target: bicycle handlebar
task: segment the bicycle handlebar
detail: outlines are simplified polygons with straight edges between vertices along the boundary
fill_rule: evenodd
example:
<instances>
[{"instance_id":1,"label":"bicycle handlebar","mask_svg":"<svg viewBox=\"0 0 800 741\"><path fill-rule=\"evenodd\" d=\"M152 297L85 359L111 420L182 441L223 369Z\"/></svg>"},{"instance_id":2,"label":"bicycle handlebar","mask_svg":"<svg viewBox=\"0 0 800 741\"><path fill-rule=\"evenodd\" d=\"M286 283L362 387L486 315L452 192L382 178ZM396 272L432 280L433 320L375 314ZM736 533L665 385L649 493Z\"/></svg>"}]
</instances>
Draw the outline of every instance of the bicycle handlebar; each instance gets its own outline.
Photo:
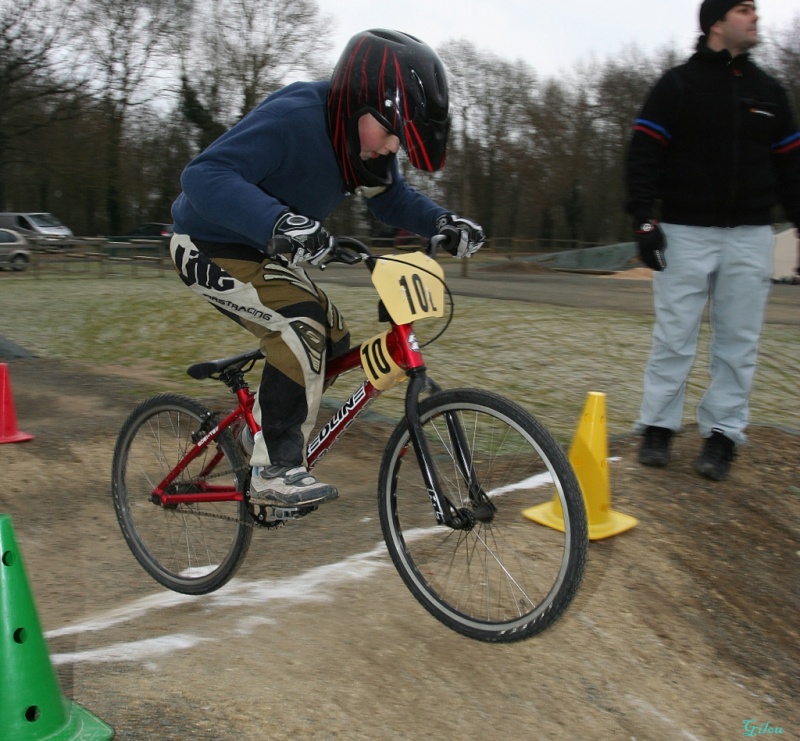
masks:
<instances>
[{"instance_id":1,"label":"bicycle handlebar","mask_svg":"<svg viewBox=\"0 0 800 741\"><path fill-rule=\"evenodd\" d=\"M365 243L353 237L347 236L333 237L333 246L328 256L319 264L319 268L323 270L331 263L336 262L351 265L361 262L365 262L371 271L377 258ZM425 246L424 253L434 259L440 246L447 248L451 244L457 243L459 237L457 228L447 226L439 233L430 238ZM287 239L279 237L271 240L267 243L266 253L271 259L280 254L287 254L293 250L292 243Z\"/></svg>"}]
</instances>

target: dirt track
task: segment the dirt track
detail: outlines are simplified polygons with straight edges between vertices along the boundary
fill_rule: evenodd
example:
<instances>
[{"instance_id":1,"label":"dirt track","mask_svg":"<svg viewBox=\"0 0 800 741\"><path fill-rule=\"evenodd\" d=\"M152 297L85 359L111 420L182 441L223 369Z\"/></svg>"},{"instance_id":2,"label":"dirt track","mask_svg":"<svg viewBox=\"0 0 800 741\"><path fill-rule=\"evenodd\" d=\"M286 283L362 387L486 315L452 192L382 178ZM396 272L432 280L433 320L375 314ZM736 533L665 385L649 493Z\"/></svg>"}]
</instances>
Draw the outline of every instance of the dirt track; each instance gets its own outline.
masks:
<instances>
[{"instance_id":1,"label":"dirt track","mask_svg":"<svg viewBox=\"0 0 800 741\"><path fill-rule=\"evenodd\" d=\"M371 440L353 438L324 461L318 473L338 486L343 497L300 522L273 533L257 532L246 563L233 584L206 598L186 598L165 591L140 570L121 538L109 497L110 460L116 431L139 397L136 379L91 372L79 364L32 359L9 361L19 428L37 435L32 442L0 445L0 512L10 513L64 692L115 728L119 739L607 739L719 739L741 737L746 719L783 728L783 738L800 738L799 541L798 436L756 427L728 483L703 482L691 470L697 444L691 430L678 438L675 463L666 474L635 464L635 440L613 442L611 476L614 507L641 520L630 533L592 544L586 580L575 604L555 628L528 642L507 646L482 645L451 633L430 618L405 589L382 550L374 500L381 430Z\"/></svg>"},{"instance_id":2,"label":"dirt track","mask_svg":"<svg viewBox=\"0 0 800 741\"><path fill-rule=\"evenodd\" d=\"M141 375L116 368L90 370L78 363L13 358L0 352L0 361L9 363L20 428L37 436L30 442L0 446L0 512L11 514L63 691L114 727L119 739L499 739L538 738L720 739L743 736L744 720L783 729L782 738L800 737L799 607L800 501L797 435L755 426L728 483L712 484L698 478L691 467L699 444L691 428L677 439L675 462L666 472L641 468L635 461L635 439L618 439L611 444L613 507L640 520L639 526L625 535L591 544L587 576L575 604L557 626L534 640L510 646L484 646L446 631L416 604L383 554L373 492L385 430L346 440L319 468L320 476L338 485L343 497L304 520L274 533L257 532L247 561L234 583L212 596L192 599L166 592L139 569L119 533L109 495L111 453L121 421L144 394ZM506 275L497 283L450 275L448 282L461 293L605 308L623 302L627 311L649 313L649 288L643 281L617 280L612 292L603 278ZM775 286L766 321L787 325L800 324L797 287Z\"/></svg>"}]
</instances>

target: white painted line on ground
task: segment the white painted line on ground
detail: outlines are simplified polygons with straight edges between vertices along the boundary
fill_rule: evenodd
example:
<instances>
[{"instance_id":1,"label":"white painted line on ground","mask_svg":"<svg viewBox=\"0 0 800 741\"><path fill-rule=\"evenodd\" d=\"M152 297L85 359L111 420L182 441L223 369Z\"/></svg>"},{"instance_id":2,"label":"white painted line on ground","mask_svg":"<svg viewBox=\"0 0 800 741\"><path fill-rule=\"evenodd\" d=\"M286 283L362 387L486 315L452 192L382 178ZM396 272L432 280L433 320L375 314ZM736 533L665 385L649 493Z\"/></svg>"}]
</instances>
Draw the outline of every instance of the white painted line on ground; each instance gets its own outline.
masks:
<instances>
[{"instance_id":1,"label":"white painted line on ground","mask_svg":"<svg viewBox=\"0 0 800 741\"><path fill-rule=\"evenodd\" d=\"M369 578L380 569L389 566L385 544L381 542L371 551L351 556L338 563L317 567L297 576L283 579L265 579L252 582L235 579L214 594L196 597L169 592L145 597L80 623L47 632L47 639L63 636L97 632L139 619L152 612L201 601L206 611L249 606L289 606L306 602L331 601L336 586ZM113 644L107 647L50 655L54 664L77 663L81 662L96 663L119 661L139 662L188 648L211 639L183 633L148 640ZM262 624L269 617L259 616L257 620L249 616L240 620L233 631L238 635L249 634L255 625Z\"/></svg>"},{"instance_id":2,"label":"white painted line on ground","mask_svg":"<svg viewBox=\"0 0 800 741\"><path fill-rule=\"evenodd\" d=\"M86 621L46 632L46 637L51 638L88 633L95 633L137 620L155 611L200 602L207 611L258 605L263 606L290 606L301 603L331 601L336 586L369 578L380 569L389 565L385 543L381 542L371 551L351 556L337 563L320 566L294 577L251 581L235 579L215 593L201 596L192 596L169 592L150 595L101 614ZM192 647L210 639L188 634L177 634L148 640L113 644L108 647L69 653L52 654L51 658L54 664L87 662L142 661ZM497 496L522 488L536 488L552 483L552 476L547 472L490 492L490 496ZM272 620L267 616L260 615L244 617L233 631L238 635L250 634L255 626ZM408 542L430 534L439 528L418 528L404 534Z\"/></svg>"},{"instance_id":3,"label":"white painted line on ground","mask_svg":"<svg viewBox=\"0 0 800 741\"><path fill-rule=\"evenodd\" d=\"M172 635L132 642L114 644L103 648L69 653L56 654L51 657L53 664L99 663L120 662L130 661L139 662L165 656L173 653L178 650L191 648L210 639L186 634L176 634Z\"/></svg>"}]
</instances>

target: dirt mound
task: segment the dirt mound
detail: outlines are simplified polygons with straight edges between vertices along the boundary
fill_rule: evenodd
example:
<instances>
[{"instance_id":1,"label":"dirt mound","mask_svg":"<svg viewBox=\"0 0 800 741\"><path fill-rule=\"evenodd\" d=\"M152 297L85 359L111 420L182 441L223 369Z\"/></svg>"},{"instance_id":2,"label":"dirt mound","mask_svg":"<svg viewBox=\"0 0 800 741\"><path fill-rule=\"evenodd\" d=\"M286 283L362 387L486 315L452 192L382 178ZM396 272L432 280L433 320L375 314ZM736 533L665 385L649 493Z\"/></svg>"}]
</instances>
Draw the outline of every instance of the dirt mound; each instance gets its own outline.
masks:
<instances>
[{"instance_id":1,"label":"dirt mound","mask_svg":"<svg viewBox=\"0 0 800 741\"><path fill-rule=\"evenodd\" d=\"M702 443L694 426L674 438L673 459L668 469L652 469L637 464L638 436L616 441L610 447L610 455L621 459L610 467L614 508L640 518L642 530L634 536L649 541L630 564L631 581L628 588L645 593L658 610L642 617L667 638L681 642L688 637L685 631L696 632L724 663L743 675L758 678L765 688L776 680L797 697L800 692L800 675L796 672L800 656L800 592L797 577L800 524L800 483L797 478L800 437L790 432L764 427L750 427L748 444L740 448L728 481L714 482L698 477L693 468Z\"/></svg>"}]
</instances>

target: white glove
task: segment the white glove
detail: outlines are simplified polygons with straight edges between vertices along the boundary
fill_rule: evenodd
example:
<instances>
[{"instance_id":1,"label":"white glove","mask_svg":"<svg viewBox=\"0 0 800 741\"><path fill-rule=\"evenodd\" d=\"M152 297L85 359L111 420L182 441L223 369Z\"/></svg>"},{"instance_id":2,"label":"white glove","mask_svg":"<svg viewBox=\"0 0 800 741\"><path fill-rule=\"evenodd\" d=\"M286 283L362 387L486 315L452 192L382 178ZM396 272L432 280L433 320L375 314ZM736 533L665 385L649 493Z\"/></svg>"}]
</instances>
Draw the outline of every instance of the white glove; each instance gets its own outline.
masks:
<instances>
[{"instance_id":1,"label":"white glove","mask_svg":"<svg viewBox=\"0 0 800 741\"><path fill-rule=\"evenodd\" d=\"M449 239L443 243L446 250L458 258L468 258L480 249L485 239L485 234L481 226L475 222L468 219L451 214L446 214L437 219L436 226L438 233L447 235Z\"/></svg>"},{"instance_id":2,"label":"white glove","mask_svg":"<svg viewBox=\"0 0 800 741\"><path fill-rule=\"evenodd\" d=\"M295 266L302 262L306 262L316 266L330 253L333 245L334 239L324 228L321 223L301 215L286 212L279 217L273 230L273 238L277 241L288 240L291 248L289 253L277 253L275 258L290 266Z\"/></svg>"}]
</instances>

